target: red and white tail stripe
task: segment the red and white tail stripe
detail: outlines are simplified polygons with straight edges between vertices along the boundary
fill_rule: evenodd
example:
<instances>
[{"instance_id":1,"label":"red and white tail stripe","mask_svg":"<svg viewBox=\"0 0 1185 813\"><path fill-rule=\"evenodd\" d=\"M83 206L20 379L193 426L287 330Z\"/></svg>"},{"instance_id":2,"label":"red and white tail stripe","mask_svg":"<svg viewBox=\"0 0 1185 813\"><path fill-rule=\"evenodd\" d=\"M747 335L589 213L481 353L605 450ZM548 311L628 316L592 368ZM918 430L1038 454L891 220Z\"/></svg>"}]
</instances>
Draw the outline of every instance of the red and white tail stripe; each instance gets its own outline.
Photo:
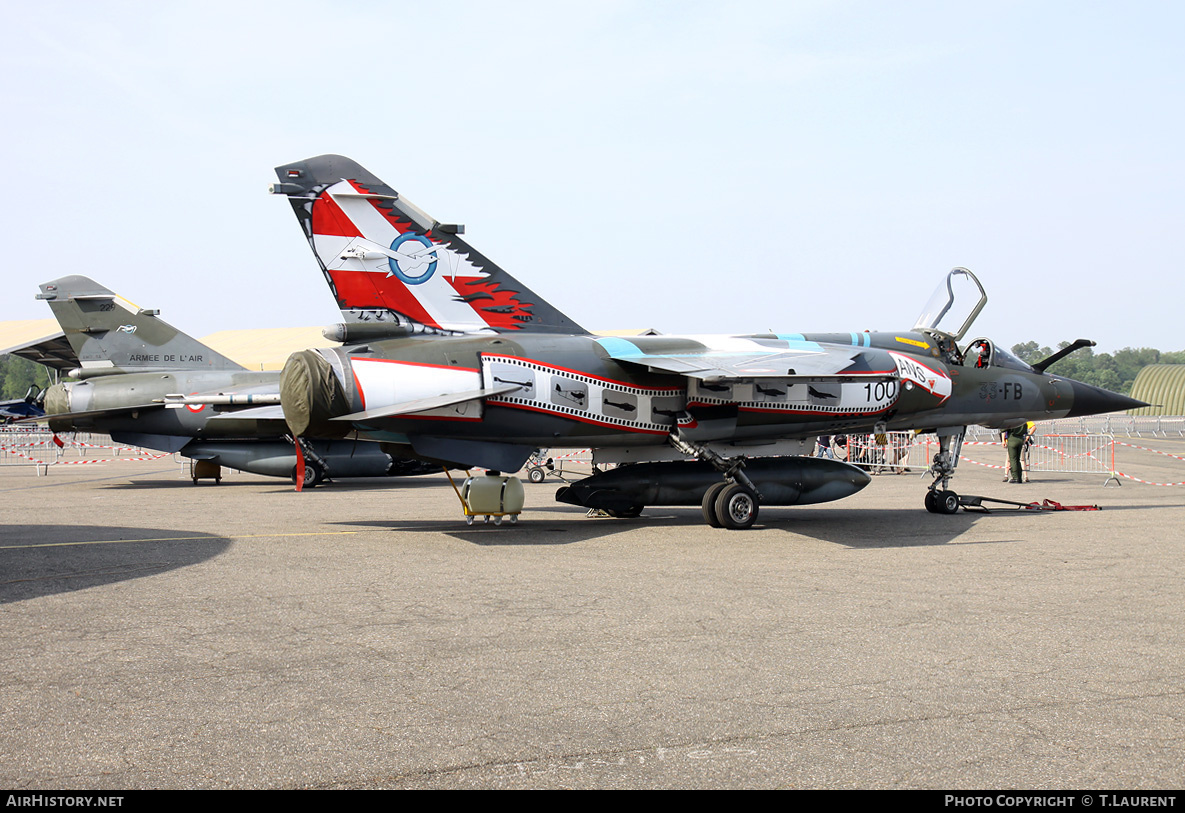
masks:
<instances>
[{"instance_id":1,"label":"red and white tail stripe","mask_svg":"<svg viewBox=\"0 0 1185 813\"><path fill-rule=\"evenodd\" d=\"M379 206L382 196L375 196L353 181L343 180L322 191L312 207L313 247L334 284L342 308L354 311L390 310L428 327L451 332L477 332L496 327L518 328L515 314L521 307L513 293L487 283L488 274L430 232L425 236L410 222Z\"/></svg>"}]
</instances>

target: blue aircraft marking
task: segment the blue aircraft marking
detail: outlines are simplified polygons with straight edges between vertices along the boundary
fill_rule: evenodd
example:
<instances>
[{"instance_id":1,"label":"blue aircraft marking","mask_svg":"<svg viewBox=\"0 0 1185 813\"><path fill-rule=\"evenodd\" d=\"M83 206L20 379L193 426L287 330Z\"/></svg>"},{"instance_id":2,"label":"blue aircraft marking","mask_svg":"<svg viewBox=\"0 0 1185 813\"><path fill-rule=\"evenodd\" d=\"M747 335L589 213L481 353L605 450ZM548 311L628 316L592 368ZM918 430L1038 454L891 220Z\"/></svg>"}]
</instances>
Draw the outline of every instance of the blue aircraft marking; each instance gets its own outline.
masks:
<instances>
[{"instance_id":1,"label":"blue aircraft marking","mask_svg":"<svg viewBox=\"0 0 1185 813\"><path fill-rule=\"evenodd\" d=\"M611 358L618 359L635 358L642 357L646 355L643 351L631 342L622 338L614 337L604 337L594 340L606 350Z\"/></svg>"}]
</instances>

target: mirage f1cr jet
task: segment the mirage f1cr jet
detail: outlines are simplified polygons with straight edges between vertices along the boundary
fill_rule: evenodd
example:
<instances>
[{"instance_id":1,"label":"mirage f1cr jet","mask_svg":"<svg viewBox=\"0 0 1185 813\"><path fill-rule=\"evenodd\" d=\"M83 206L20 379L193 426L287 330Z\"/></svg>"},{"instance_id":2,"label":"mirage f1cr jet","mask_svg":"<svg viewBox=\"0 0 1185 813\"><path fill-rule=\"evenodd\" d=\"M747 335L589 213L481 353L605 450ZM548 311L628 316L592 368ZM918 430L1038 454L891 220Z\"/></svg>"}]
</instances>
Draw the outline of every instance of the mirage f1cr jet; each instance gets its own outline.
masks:
<instances>
[{"instance_id":1,"label":"mirage f1cr jet","mask_svg":"<svg viewBox=\"0 0 1185 813\"><path fill-rule=\"evenodd\" d=\"M759 505L791 505L834 500L856 492L870 480L863 471L842 462L788 455L803 451L804 439L823 434L913 429L936 431L941 441L925 505L933 513L954 513L960 502L949 486L966 425L1013 426L1020 422L1115 411L1141 405L1132 399L1045 372L1056 357L1030 367L984 338L958 346L987 297L977 279L966 268L953 270L912 330L882 333L767 333L731 336L646 336L627 339L593 336L466 243L462 227L439 223L352 160L330 154L279 167L271 192L286 195L348 322L326 335L365 343L291 355L281 376L281 405L289 427L298 438L351 432L400 446L408 457L515 472L536 447L593 448L595 461L638 463L592 476L556 494L561 501L633 516L649 505L700 505L709 524L741 529L755 522ZM967 316L954 330L945 325L958 313Z\"/></svg>"}]
</instances>

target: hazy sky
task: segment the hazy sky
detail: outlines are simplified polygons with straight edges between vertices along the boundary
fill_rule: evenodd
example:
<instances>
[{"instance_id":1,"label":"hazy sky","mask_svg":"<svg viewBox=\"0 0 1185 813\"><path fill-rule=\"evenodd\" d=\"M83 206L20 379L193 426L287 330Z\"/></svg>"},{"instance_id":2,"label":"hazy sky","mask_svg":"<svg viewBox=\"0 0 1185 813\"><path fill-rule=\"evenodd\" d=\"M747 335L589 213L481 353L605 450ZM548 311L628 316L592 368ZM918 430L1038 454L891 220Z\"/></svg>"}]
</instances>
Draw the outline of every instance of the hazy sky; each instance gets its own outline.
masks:
<instances>
[{"instance_id":1,"label":"hazy sky","mask_svg":"<svg viewBox=\"0 0 1185 813\"><path fill-rule=\"evenodd\" d=\"M667 333L908 329L941 276L955 264L975 270L992 297L974 331L1006 344L1094 338L1105 352L1132 345L1180 351L1185 313L1185 4L1174 2L416 2L0 2L5 42L0 52L0 106L8 182L2 205L8 249L0 320L46 318L49 308L33 299L39 282L84 273L197 336L229 328L329 324L339 317L286 200L265 194L279 164L329 152L350 155L440 221L465 223L469 242L585 326L594 329L655 327Z\"/></svg>"}]
</instances>

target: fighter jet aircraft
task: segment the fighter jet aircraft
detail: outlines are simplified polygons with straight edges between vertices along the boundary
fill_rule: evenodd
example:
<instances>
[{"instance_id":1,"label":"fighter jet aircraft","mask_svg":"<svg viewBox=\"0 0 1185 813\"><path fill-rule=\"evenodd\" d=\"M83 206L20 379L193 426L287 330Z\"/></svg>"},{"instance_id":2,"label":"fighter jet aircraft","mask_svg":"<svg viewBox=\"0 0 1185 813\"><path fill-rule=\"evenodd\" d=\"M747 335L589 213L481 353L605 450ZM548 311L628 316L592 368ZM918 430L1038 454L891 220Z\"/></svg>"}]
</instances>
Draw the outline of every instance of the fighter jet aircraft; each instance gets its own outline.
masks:
<instances>
[{"instance_id":1,"label":"fighter jet aircraft","mask_svg":"<svg viewBox=\"0 0 1185 813\"><path fill-rule=\"evenodd\" d=\"M355 162L341 156L325 155L278 167L273 193L286 195L344 314L366 322L338 326L343 336L356 329L366 344L296 353L281 372L280 401L293 435L314 438L353 428L360 436L397 445L408 457L515 472L536 447L594 449L594 462L644 462L593 476L556 494L559 500L632 516L648 505L700 505L707 523L734 529L752 526L760 505L790 505L838 499L864 487L869 477L855 466L819 458L783 456L807 450L804 439L826 434L912 429L937 432L941 442L925 504L935 514L958 511L958 494L948 489L967 424L1006 427L1020 422L1108 412L1141 405L1135 400L1045 372L1045 364L1029 366L983 338L982 363L967 362L958 344L987 299L979 282L966 268L954 269L912 330L886 333L765 333L736 336L647 336L628 339L593 336L465 242L462 227L441 224ZM956 287L975 292L967 318L954 331L939 324L967 306Z\"/></svg>"},{"instance_id":2,"label":"fighter jet aircraft","mask_svg":"<svg viewBox=\"0 0 1185 813\"><path fill-rule=\"evenodd\" d=\"M42 391L34 385L27 392L24 398L4 401L0 402L0 424L9 423L13 421L39 417L45 413L40 404Z\"/></svg>"},{"instance_id":3,"label":"fighter jet aircraft","mask_svg":"<svg viewBox=\"0 0 1185 813\"><path fill-rule=\"evenodd\" d=\"M279 372L252 372L159 319L156 311L143 310L87 277L69 276L41 285L38 297L47 301L80 362L71 380L48 387L43 400L50 427L55 431L100 431L110 434L116 442L181 454L186 457L259 474L293 477L297 458L278 406L268 413L239 417L243 409L262 404L278 404ZM342 439L321 439L310 442L315 456L303 470L304 486L314 486L328 473L335 477L423 473L431 468L418 461L396 461L376 444Z\"/></svg>"}]
</instances>

